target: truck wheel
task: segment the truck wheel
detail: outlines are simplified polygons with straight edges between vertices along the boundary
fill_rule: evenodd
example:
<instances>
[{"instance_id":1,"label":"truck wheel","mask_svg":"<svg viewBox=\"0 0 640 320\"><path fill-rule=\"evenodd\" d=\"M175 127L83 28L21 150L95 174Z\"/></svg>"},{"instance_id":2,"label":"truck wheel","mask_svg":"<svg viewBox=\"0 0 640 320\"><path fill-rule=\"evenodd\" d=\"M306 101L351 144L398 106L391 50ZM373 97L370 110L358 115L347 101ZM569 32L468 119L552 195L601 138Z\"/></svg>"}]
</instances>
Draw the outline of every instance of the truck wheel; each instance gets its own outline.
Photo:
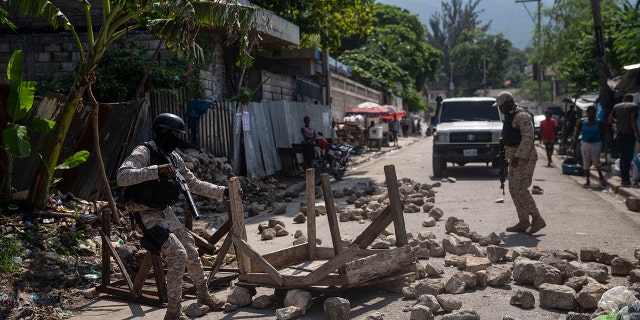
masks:
<instances>
[{"instance_id":1,"label":"truck wheel","mask_svg":"<svg viewBox=\"0 0 640 320\"><path fill-rule=\"evenodd\" d=\"M442 177L446 168L446 161L442 159L438 159L434 158L432 162L433 162L433 175L436 177Z\"/></svg>"}]
</instances>

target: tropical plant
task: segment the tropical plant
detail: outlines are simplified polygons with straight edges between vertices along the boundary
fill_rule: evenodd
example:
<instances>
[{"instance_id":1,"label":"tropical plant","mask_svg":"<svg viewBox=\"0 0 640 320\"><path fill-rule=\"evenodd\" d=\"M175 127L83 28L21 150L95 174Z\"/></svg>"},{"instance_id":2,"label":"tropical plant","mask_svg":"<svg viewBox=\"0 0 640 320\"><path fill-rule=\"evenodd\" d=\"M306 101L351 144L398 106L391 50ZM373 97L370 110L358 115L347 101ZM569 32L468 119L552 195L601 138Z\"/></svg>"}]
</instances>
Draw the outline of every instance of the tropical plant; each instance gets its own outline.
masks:
<instances>
[{"instance_id":1,"label":"tropical plant","mask_svg":"<svg viewBox=\"0 0 640 320\"><path fill-rule=\"evenodd\" d=\"M202 49L193 41L201 26L223 27L229 29L230 39L239 40L243 48L249 42L248 31L254 26L256 8L226 2L203 0L198 1L176 0L155 1L151 0L140 0L102 1L102 20L99 24L92 21L91 4L87 1L78 1L76 5L84 11L87 29L86 38L84 42L66 15L52 1L40 0L25 1L21 0L1 0L0 5L5 8L10 8L24 15L47 20L54 29L62 28L73 35L79 55L78 69L73 84L67 96L67 100L57 121L50 141L45 152L45 163L41 166L35 181L29 193L29 203L36 208L45 208L47 200L49 188L53 179L53 171L49 169L57 164L64 141L77 108L87 89L96 79L95 72L104 54L115 41L133 30L145 28L160 37L168 46L182 55L195 60L202 58ZM115 203L110 200L112 211L116 212ZM94 25L101 25L96 33ZM247 51L241 51L241 55L246 55Z\"/></svg>"},{"instance_id":2,"label":"tropical plant","mask_svg":"<svg viewBox=\"0 0 640 320\"><path fill-rule=\"evenodd\" d=\"M29 138L29 131L44 132L51 132L55 123L47 119L33 119L24 124L21 121L28 113L33 106L36 83L32 81L22 81L23 65L23 54L22 50L15 50L7 66L7 76L10 83L10 89L7 101L7 112L11 120L7 125L2 134L3 140L3 146L6 156L5 180L4 191L5 197L4 201L7 202L11 200L11 192L13 168L13 162L15 157L29 157L32 153ZM89 152L81 151L69 158L62 164L54 169L68 169L76 166L86 160Z\"/></svg>"}]
</instances>

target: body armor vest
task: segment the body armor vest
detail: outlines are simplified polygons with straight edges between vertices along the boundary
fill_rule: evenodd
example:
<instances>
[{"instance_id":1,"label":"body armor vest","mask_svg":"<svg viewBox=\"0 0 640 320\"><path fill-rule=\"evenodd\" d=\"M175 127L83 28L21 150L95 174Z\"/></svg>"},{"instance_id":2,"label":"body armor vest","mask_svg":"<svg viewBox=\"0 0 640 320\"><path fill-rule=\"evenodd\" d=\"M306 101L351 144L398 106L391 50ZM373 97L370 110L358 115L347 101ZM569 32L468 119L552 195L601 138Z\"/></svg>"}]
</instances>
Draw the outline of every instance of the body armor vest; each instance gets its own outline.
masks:
<instances>
[{"instance_id":1,"label":"body armor vest","mask_svg":"<svg viewBox=\"0 0 640 320\"><path fill-rule=\"evenodd\" d=\"M503 126L502 135L503 144L507 146L511 146L512 147L517 146L521 143L522 136L519 129L513 127L513 122L517 114L521 112L527 112L521 109L517 109L512 113L506 114Z\"/></svg>"},{"instance_id":2,"label":"body armor vest","mask_svg":"<svg viewBox=\"0 0 640 320\"><path fill-rule=\"evenodd\" d=\"M161 209L173 204L179 200L179 196L181 189L177 182L162 175L159 179L145 181L141 183L129 186L125 188L124 195L125 202L131 201L145 205L151 208L156 208ZM155 150L147 143L143 144L149 150L150 156L149 165L154 165L169 164L169 160Z\"/></svg>"}]
</instances>

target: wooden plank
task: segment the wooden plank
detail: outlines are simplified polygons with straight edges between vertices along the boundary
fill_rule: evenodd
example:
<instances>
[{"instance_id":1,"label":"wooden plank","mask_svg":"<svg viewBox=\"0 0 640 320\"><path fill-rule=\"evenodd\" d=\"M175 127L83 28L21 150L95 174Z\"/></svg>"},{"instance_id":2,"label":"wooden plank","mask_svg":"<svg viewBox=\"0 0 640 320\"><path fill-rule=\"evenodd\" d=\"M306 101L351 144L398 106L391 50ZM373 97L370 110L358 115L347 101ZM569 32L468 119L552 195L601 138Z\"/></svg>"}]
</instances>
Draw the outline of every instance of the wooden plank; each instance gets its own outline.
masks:
<instances>
[{"instance_id":1,"label":"wooden plank","mask_svg":"<svg viewBox=\"0 0 640 320\"><path fill-rule=\"evenodd\" d=\"M398 186L398 182L394 165L386 165L384 169L389 198L389 206L393 212L396 242L396 246L399 247L409 244L406 233L405 223L403 213L403 206L401 200Z\"/></svg>"},{"instance_id":2,"label":"wooden plank","mask_svg":"<svg viewBox=\"0 0 640 320\"><path fill-rule=\"evenodd\" d=\"M110 241L106 241L107 246L108 250L111 254L122 272L125 279L130 290L130 294L134 297L136 296L131 278L126 269L122 261ZM99 232L104 239L109 239L105 233L100 229L98 229Z\"/></svg>"},{"instance_id":3,"label":"wooden plank","mask_svg":"<svg viewBox=\"0 0 640 320\"><path fill-rule=\"evenodd\" d=\"M315 252L316 244L316 227L315 204L315 168L310 168L305 171L306 179L306 195L307 213L307 217L308 259L310 260L314 260L316 256Z\"/></svg>"},{"instance_id":4,"label":"wooden plank","mask_svg":"<svg viewBox=\"0 0 640 320\"><path fill-rule=\"evenodd\" d=\"M394 219L391 208L388 205L375 220L352 242L357 244L360 249L366 249L378 236Z\"/></svg>"},{"instance_id":5,"label":"wooden plank","mask_svg":"<svg viewBox=\"0 0 640 320\"><path fill-rule=\"evenodd\" d=\"M211 270L207 279L207 283L208 285L211 281L214 275L217 273L221 266L223 262L225 257L231 246L232 242L232 238L230 234L225 238L225 239L217 255L211 268Z\"/></svg>"},{"instance_id":6,"label":"wooden plank","mask_svg":"<svg viewBox=\"0 0 640 320\"><path fill-rule=\"evenodd\" d=\"M283 287L300 288L305 287L304 280L304 276L286 275L282 275L283 279L283 284L281 285L277 284L271 277L264 273L251 273L247 274L242 274L238 275L238 280L252 284L257 284L262 286ZM347 283L344 275L335 274L331 274L316 282L314 286L334 286L339 287Z\"/></svg>"},{"instance_id":7,"label":"wooden plank","mask_svg":"<svg viewBox=\"0 0 640 320\"><path fill-rule=\"evenodd\" d=\"M315 285L317 281L319 281L324 278L337 269L342 268L345 264L349 262L356 256L357 252L357 248L355 246L349 248L341 254L332 259L325 263L320 267L315 270L305 277L304 282L307 285Z\"/></svg>"},{"instance_id":8,"label":"wooden plank","mask_svg":"<svg viewBox=\"0 0 640 320\"><path fill-rule=\"evenodd\" d=\"M304 276L308 275L311 271L302 269L292 268L286 268L279 270L279 271L282 276L289 276L293 275L300 276Z\"/></svg>"},{"instance_id":9,"label":"wooden plank","mask_svg":"<svg viewBox=\"0 0 640 320\"><path fill-rule=\"evenodd\" d=\"M343 252L342 242L339 227L338 221L336 213L335 205L328 174L324 173L320 177L322 185L323 194L325 202L326 214L328 221L333 246L335 255L338 256ZM346 270L342 267L339 273L344 274Z\"/></svg>"},{"instance_id":10,"label":"wooden plank","mask_svg":"<svg viewBox=\"0 0 640 320\"><path fill-rule=\"evenodd\" d=\"M196 246L200 249L201 249L207 253L213 253L215 250L215 246L214 246L208 242L208 240L200 236L188 228L187 230L193 237L195 241Z\"/></svg>"},{"instance_id":11,"label":"wooden plank","mask_svg":"<svg viewBox=\"0 0 640 320\"><path fill-rule=\"evenodd\" d=\"M245 255L253 261L255 261L263 270L265 272L280 285L282 285L283 281L282 277L278 271L271 265L265 260L242 239L232 234L232 239L237 251L236 253L238 256Z\"/></svg>"},{"instance_id":12,"label":"wooden plank","mask_svg":"<svg viewBox=\"0 0 640 320\"><path fill-rule=\"evenodd\" d=\"M230 212L230 202L227 200L225 204L229 216L227 221L210 237L209 236L208 243L214 245L227 235L231 229L232 219L231 221Z\"/></svg>"},{"instance_id":13,"label":"wooden plank","mask_svg":"<svg viewBox=\"0 0 640 320\"><path fill-rule=\"evenodd\" d=\"M152 260L154 273L155 283L157 288L157 292L158 296L161 301L167 301L167 285L164 272L164 266L163 261L160 256L155 256L151 253L151 258Z\"/></svg>"},{"instance_id":14,"label":"wooden plank","mask_svg":"<svg viewBox=\"0 0 640 320\"><path fill-rule=\"evenodd\" d=\"M136 294L140 294L143 286L144 286L145 282L150 271L153 266L152 257L152 252L147 251L140 266L135 278L134 277L133 284L134 291Z\"/></svg>"},{"instance_id":15,"label":"wooden plank","mask_svg":"<svg viewBox=\"0 0 640 320\"><path fill-rule=\"evenodd\" d=\"M262 255L263 260L264 259L276 269L280 269L287 266L305 261L306 261L307 257L307 253L308 247L306 243L301 244L290 247L269 253ZM250 272L254 272L257 270L254 268L255 262L251 266Z\"/></svg>"},{"instance_id":16,"label":"wooden plank","mask_svg":"<svg viewBox=\"0 0 640 320\"><path fill-rule=\"evenodd\" d=\"M319 260L315 259L317 260L305 261L305 262L294 265L289 266L288 269L304 270L305 271L311 272L318 268L328 261L330 260Z\"/></svg>"},{"instance_id":17,"label":"wooden plank","mask_svg":"<svg viewBox=\"0 0 640 320\"><path fill-rule=\"evenodd\" d=\"M415 262L415 256L410 246L407 245L402 247L383 251L377 254L365 257L346 264L346 270L347 282L350 284L360 283L400 269L404 266Z\"/></svg>"},{"instance_id":18,"label":"wooden plank","mask_svg":"<svg viewBox=\"0 0 640 320\"><path fill-rule=\"evenodd\" d=\"M163 302L157 297L152 296L143 293L135 298L131 298L131 294L128 290L116 287L110 286L100 286L96 289L100 292L111 295L117 296L129 301L134 301L143 303L154 306L163 307Z\"/></svg>"},{"instance_id":19,"label":"wooden plank","mask_svg":"<svg viewBox=\"0 0 640 320\"><path fill-rule=\"evenodd\" d=\"M228 182L230 201L230 209L232 220L232 234L242 240L247 240L246 229L245 227L243 206L242 201L240 181L238 177L232 177ZM242 274L247 273L251 265L251 262L248 256L237 253L237 257L239 272Z\"/></svg>"},{"instance_id":20,"label":"wooden plank","mask_svg":"<svg viewBox=\"0 0 640 320\"><path fill-rule=\"evenodd\" d=\"M335 257L335 255L333 251L333 248L329 247L317 247L317 255L316 260L319 259L331 259ZM359 247L357 254L358 257L362 257L372 255L388 249L360 249Z\"/></svg>"}]
</instances>

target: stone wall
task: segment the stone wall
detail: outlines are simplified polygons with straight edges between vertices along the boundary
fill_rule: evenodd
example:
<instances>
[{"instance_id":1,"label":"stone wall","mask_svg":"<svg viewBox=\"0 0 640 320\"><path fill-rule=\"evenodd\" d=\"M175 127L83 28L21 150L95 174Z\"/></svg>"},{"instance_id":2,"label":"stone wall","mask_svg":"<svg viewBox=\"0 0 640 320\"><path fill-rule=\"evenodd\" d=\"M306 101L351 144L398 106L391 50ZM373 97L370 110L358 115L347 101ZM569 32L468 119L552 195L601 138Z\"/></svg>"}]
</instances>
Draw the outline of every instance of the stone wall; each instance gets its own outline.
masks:
<instances>
[{"instance_id":1,"label":"stone wall","mask_svg":"<svg viewBox=\"0 0 640 320\"><path fill-rule=\"evenodd\" d=\"M41 81L54 79L66 73L73 71L76 63L80 61L80 55L74 41L73 37L67 33L41 34L0 34L0 71L5 70L14 50L23 50L24 54L24 72L23 76L25 80ZM141 32L130 32L129 37L140 40L142 45L150 49L148 53L150 59L160 40L153 35ZM174 56L175 53L164 46L158 58L163 59ZM79 33L80 39L86 39L86 34Z\"/></svg>"}]
</instances>

